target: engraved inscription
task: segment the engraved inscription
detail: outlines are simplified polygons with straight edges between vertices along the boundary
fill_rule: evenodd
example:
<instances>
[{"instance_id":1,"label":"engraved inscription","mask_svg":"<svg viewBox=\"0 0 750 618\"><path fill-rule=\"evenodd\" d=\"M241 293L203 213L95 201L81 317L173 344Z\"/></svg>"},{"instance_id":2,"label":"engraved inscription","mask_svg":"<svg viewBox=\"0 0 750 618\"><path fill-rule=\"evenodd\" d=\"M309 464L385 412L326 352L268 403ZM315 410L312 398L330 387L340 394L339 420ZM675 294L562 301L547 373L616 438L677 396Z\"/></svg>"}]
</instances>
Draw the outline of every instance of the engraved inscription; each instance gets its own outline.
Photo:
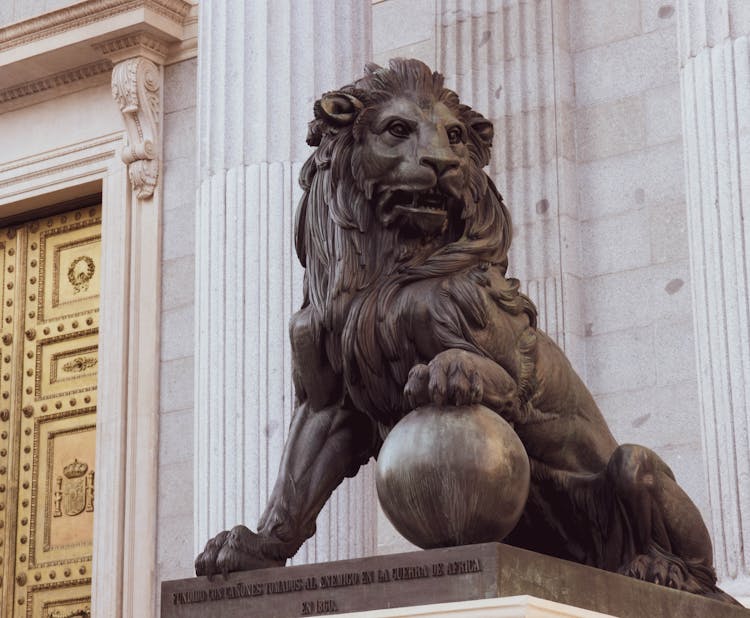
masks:
<instances>
[{"instance_id":1,"label":"engraved inscription","mask_svg":"<svg viewBox=\"0 0 750 618\"><path fill-rule=\"evenodd\" d=\"M338 607L333 599L322 599L324 600L319 600L307 602L302 602L301 611L301 616L306 616L335 613L338 612Z\"/></svg>"},{"instance_id":2,"label":"engraved inscription","mask_svg":"<svg viewBox=\"0 0 750 618\"><path fill-rule=\"evenodd\" d=\"M293 578L260 583L250 583L238 582L230 585L214 588L172 593L172 605L180 605L221 601L244 598L307 592L376 584L388 584L393 582L472 574L482 572L482 565L480 559L468 559L456 561L438 562L419 565L409 565L375 570L347 571L316 576ZM301 600L300 615L307 616L336 613L339 609L335 598Z\"/></svg>"},{"instance_id":3,"label":"engraved inscription","mask_svg":"<svg viewBox=\"0 0 750 618\"><path fill-rule=\"evenodd\" d=\"M198 590L173 593L173 604L178 605L189 604L228 599L235 599L261 596L265 593L263 584L247 584L239 582L235 584L209 590Z\"/></svg>"}]
</instances>

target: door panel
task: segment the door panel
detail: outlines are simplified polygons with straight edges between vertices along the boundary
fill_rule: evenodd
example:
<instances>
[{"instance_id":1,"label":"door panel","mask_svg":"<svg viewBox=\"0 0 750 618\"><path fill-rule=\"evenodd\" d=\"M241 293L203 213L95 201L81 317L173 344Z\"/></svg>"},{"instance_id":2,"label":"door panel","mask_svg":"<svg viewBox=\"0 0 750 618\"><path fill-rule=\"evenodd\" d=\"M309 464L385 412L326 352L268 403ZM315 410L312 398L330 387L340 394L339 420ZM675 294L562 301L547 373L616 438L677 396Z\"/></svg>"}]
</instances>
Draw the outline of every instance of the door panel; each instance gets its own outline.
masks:
<instances>
[{"instance_id":1,"label":"door panel","mask_svg":"<svg viewBox=\"0 0 750 618\"><path fill-rule=\"evenodd\" d=\"M11 380L16 392L10 395L9 440L16 450L8 449L8 484L18 490L12 497L9 493L5 512L14 516L5 526L15 532L8 535L7 544L14 547L13 565L6 565L3 587L4 615L55 618L88 617L90 609L90 582L95 500L94 483L99 282L101 267L100 207L88 207L28 223L10 231L16 243L17 273L12 289L17 291L11 323L16 323L17 336L8 348ZM10 234L0 230L0 238Z\"/></svg>"}]
</instances>

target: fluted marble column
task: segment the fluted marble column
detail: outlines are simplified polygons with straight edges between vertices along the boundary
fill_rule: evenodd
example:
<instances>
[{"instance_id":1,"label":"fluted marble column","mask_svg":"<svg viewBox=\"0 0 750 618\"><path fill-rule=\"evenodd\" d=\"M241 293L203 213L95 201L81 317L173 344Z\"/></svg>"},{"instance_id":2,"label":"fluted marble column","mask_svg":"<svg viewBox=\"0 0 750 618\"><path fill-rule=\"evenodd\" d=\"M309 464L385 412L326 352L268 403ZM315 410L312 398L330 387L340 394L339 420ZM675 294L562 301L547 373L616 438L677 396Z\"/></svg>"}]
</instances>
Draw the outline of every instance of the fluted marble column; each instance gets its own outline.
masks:
<instances>
[{"instance_id":1,"label":"fluted marble column","mask_svg":"<svg viewBox=\"0 0 750 618\"><path fill-rule=\"evenodd\" d=\"M213 0L201 4L199 71L200 187L198 196L196 277L197 313L195 424L195 551L214 533L241 522L255 526L273 487L294 402L287 324L291 315L301 304L302 272L293 250L294 213L299 196L297 180L300 166L310 152L304 141L314 102L321 93L348 83L361 72L371 53L371 3L336 0L249 2L242 0ZM318 520L318 534L299 552L297 561L316 561L353 557L375 550L375 498L371 472L368 468L354 480L344 482Z\"/></svg>"},{"instance_id":2,"label":"fluted marble column","mask_svg":"<svg viewBox=\"0 0 750 618\"><path fill-rule=\"evenodd\" d=\"M720 581L727 590L750 601L750 97L750 5L744 0L680 0L678 7L681 69L681 88L686 169L688 219L699 385L715 558Z\"/></svg>"},{"instance_id":3,"label":"fluted marble column","mask_svg":"<svg viewBox=\"0 0 750 618\"><path fill-rule=\"evenodd\" d=\"M511 249L509 274L521 279L523 289L538 305L541 326L561 345L576 366L583 367L583 324L576 300L580 298L580 247L575 180L575 156L572 124L574 101L571 59L568 42L568 4L550 0L438 0L439 68L463 100L492 120L496 129L490 171L513 216L515 239Z\"/></svg>"}]
</instances>

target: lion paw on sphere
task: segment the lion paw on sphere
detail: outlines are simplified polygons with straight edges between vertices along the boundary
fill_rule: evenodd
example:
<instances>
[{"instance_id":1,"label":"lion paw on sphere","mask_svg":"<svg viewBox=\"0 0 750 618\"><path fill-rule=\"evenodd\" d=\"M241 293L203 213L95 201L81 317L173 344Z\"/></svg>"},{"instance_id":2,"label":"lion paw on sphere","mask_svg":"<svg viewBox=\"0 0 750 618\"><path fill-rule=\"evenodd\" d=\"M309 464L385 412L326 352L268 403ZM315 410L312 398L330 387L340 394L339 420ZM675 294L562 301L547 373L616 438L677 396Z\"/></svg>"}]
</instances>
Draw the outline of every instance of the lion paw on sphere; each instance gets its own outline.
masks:
<instances>
[{"instance_id":1,"label":"lion paw on sphere","mask_svg":"<svg viewBox=\"0 0 750 618\"><path fill-rule=\"evenodd\" d=\"M512 412L519 406L519 396L516 381L500 366L491 360L473 353L457 349L449 349L438 354L427 364L417 364L410 370L404 392L411 407L415 408L428 404L460 406L483 403L511 422Z\"/></svg>"},{"instance_id":2,"label":"lion paw on sphere","mask_svg":"<svg viewBox=\"0 0 750 618\"><path fill-rule=\"evenodd\" d=\"M295 247L304 271L304 301L290 323L294 384L297 401L277 480L257 535L243 527L215 537L195 563L200 574L283 564L314 532L317 515L338 485L377 455L390 432L417 406L436 404L449 423L461 418L463 404L480 404L509 424L529 457L529 490L518 522L503 541L523 548L719 598L708 533L697 508L677 484L667 466L647 448L617 444L591 394L555 342L537 327L537 309L507 272L512 227L509 212L484 167L490 163L493 125L443 85L443 77L417 60L394 59L387 68L369 64L363 77L316 100L307 140L315 149L299 173L303 194L297 211ZM463 533L450 538L475 538Z\"/></svg>"}]
</instances>

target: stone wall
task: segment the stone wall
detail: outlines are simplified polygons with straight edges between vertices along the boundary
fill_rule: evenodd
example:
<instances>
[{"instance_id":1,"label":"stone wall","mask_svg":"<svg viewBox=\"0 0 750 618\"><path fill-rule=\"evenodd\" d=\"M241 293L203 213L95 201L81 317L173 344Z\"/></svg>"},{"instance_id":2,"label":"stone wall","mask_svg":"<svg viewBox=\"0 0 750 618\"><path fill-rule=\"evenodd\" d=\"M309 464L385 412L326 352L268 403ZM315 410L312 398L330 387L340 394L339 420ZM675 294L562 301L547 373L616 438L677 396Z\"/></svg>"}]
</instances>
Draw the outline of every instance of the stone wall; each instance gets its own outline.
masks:
<instances>
[{"instance_id":1,"label":"stone wall","mask_svg":"<svg viewBox=\"0 0 750 618\"><path fill-rule=\"evenodd\" d=\"M193 450L193 419L194 375L193 371L194 313L195 215L197 180L196 72L197 58L165 67L164 100L164 194L163 230L161 365L158 526L157 555L157 581L191 576L193 572Z\"/></svg>"},{"instance_id":2,"label":"stone wall","mask_svg":"<svg viewBox=\"0 0 750 618\"><path fill-rule=\"evenodd\" d=\"M372 21L373 39L373 61L381 65L387 66L388 60L394 57L418 58L432 68L436 67L438 58L437 27L437 0L380 0L373 3Z\"/></svg>"},{"instance_id":3,"label":"stone wall","mask_svg":"<svg viewBox=\"0 0 750 618\"><path fill-rule=\"evenodd\" d=\"M675 8L667 2L649 0L603 3L596 0L580 0L571 3L571 43L574 61L576 102L575 119L576 159L584 284L583 308L585 325L587 381L619 442L639 442L656 450L673 468L678 480L707 517L706 481L701 453L700 417L697 393L688 247Z\"/></svg>"}]
</instances>

